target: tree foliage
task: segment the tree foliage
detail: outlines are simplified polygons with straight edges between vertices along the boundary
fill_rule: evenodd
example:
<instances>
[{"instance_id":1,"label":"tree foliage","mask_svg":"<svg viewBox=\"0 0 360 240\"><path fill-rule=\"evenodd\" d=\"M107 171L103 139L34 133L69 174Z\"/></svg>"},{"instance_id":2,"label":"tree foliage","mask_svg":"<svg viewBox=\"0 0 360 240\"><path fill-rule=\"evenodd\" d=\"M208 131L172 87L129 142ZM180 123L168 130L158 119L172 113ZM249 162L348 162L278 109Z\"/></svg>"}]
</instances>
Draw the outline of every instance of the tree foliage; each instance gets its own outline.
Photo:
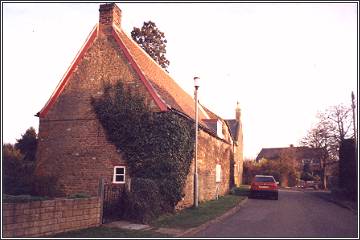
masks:
<instances>
[{"instance_id":1,"label":"tree foliage","mask_svg":"<svg viewBox=\"0 0 360 240\"><path fill-rule=\"evenodd\" d=\"M155 60L160 66L166 70L170 63L165 56L166 52L166 45L167 41L165 37L164 33L159 30L154 22L150 21L144 23L140 30L140 28L134 27L131 33L133 40L139 44L141 48L145 50L153 60Z\"/></svg>"},{"instance_id":2,"label":"tree foliage","mask_svg":"<svg viewBox=\"0 0 360 240\"><path fill-rule=\"evenodd\" d=\"M112 86L108 85L104 87L104 93L101 97L92 99L93 106L99 120L106 132L107 137L120 151L127 163L130 175L133 178L143 179L143 181L132 181L132 183L142 183L147 179L156 183L159 187L158 201L161 205L162 211L172 211L177 203L182 199L183 195L182 191L188 174L193 155L194 139L193 124L186 119L171 112L159 113L152 112L142 96L134 90L130 88L125 89L125 86L119 81L116 85ZM132 197L146 204L150 204L146 199L142 199L140 194L132 193L137 195ZM142 210L146 211L153 208L145 208ZM143 204L139 204L133 207L137 208ZM151 216L156 213L146 215Z\"/></svg>"},{"instance_id":3,"label":"tree foliage","mask_svg":"<svg viewBox=\"0 0 360 240\"><path fill-rule=\"evenodd\" d=\"M33 127L29 127L26 131L21 137L20 139L17 139L15 144L8 143L3 145L3 185L4 193L12 195L27 194L34 194L34 182L36 181L33 175L35 165L37 145L38 140L36 131Z\"/></svg>"},{"instance_id":4,"label":"tree foliage","mask_svg":"<svg viewBox=\"0 0 360 240\"><path fill-rule=\"evenodd\" d=\"M37 134L34 128L32 127L28 128L19 140L18 138L15 146L24 156L24 160L31 161L35 161L35 157L37 148Z\"/></svg>"},{"instance_id":5,"label":"tree foliage","mask_svg":"<svg viewBox=\"0 0 360 240\"><path fill-rule=\"evenodd\" d=\"M315 180L315 176L313 174L311 170L310 164L309 163L305 163L307 164L304 164L303 169L301 175L301 180L306 181L311 181Z\"/></svg>"},{"instance_id":6,"label":"tree foliage","mask_svg":"<svg viewBox=\"0 0 360 240\"><path fill-rule=\"evenodd\" d=\"M265 159L260 159L259 162L251 161L244 161L244 184L250 184L252 179L255 175L272 175L278 181L279 181L282 186L295 186L296 182L299 177L299 171L296 167L293 162L286 158L285 154L282 159L271 160Z\"/></svg>"},{"instance_id":7,"label":"tree foliage","mask_svg":"<svg viewBox=\"0 0 360 240\"><path fill-rule=\"evenodd\" d=\"M23 154L12 144L7 143L2 146L3 148L2 169L3 173L2 178L3 189L3 193L13 195L26 194L30 194L32 191L32 177L35 165L34 166L34 161L30 161L25 159Z\"/></svg>"}]
</instances>

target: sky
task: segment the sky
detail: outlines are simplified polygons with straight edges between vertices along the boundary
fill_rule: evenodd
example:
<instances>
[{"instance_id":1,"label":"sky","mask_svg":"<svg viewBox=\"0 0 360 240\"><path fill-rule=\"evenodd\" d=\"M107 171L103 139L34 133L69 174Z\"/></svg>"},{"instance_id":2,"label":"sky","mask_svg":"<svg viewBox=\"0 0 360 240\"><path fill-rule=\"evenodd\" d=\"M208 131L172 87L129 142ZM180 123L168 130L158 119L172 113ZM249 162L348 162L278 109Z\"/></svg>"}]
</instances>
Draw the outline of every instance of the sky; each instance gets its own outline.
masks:
<instances>
[{"instance_id":1,"label":"sky","mask_svg":"<svg viewBox=\"0 0 360 240\"><path fill-rule=\"evenodd\" d=\"M262 148L297 146L299 141L316 122L316 114L330 106L341 104L351 106L351 92L354 91L357 100L358 64L357 18L358 7L356 2L340 3L304 3L243 3L142 3L116 2L122 11L122 27L129 36L133 27L141 27L144 21L152 20L165 35L168 42L166 56L170 63L168 70L173 79L187 92L193 97L193 77L200 77L199 99L201 103L224 119L235 118L236 101L240 102L244 144L244 158L255 158ZM2 87L3 91L2 112L2 143L15 143L30 126L38 130L39 120L35 115L44 106L90 32L98 21L100 3L18 3L2 2Z\"/></svg>"}]
</instances>

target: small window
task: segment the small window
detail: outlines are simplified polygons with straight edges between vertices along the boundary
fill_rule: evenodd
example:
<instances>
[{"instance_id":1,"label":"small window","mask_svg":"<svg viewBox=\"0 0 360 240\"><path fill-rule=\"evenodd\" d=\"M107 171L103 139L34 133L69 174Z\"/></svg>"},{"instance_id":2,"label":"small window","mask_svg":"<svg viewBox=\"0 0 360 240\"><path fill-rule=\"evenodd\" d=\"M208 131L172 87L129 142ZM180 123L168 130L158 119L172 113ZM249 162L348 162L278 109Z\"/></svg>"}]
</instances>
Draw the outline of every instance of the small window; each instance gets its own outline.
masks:
<instances>
[{"instance_id":1,"label":"small window","mask_svg":"<svg viewBox=\"0 0 360 240\"><path fill-rule=\"evenodd\" d=\"M115 166L114 169L113 179L113 183L125 183L125 167L123 166Z\"/></svg>"},{"instance_id":2,"label":"small window","mask_svg":"<svg viewBox=\"0 0 360 240\"><path fill-rule=\"evenodd\" d=\"M216 183L222 182L221 181L221 165L217 164L216 167Z\"/></svg>"}]
</instances>

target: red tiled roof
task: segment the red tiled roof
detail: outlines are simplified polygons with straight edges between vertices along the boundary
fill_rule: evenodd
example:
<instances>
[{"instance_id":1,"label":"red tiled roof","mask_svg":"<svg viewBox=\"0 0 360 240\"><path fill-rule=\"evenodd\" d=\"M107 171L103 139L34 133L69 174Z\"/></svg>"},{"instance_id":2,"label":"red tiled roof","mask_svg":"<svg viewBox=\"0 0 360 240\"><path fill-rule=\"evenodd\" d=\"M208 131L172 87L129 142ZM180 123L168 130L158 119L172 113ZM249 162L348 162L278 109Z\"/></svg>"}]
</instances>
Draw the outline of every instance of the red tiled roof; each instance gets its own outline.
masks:
<instances>
[{"instance_id":1,"label":"red tiled roof","mask_svg":"<svg viewBox=\"0 0 360 240\"><path fill-rule=\"evenodd\" d=\"M120 29L116 29L116 32L123 43L148 81L149 81L160 97L164 100L166 104L179 111L184 113L195 120L195 102L193 98L188 94L172 79L168 73L164 70L135 42L130 38ZM199 118L201 123L206 124L200 120L204 119L208 119L208 117L203 111L199 110Z\"/></svg>"},{"instance_id":2,"label":"red tiled roof","mask_svg":"<svg viewBox=\"0 0 360 240\"><path fill-rule=\"evenodd\" d=\"M113 26L113 35L116 41L130 63L162 112L172 108L188 116L193 119L195 119L195 100L178 85L162 67L155 62L138 44L125 34L123 30ZM65 87L69 79L71 74L79 63L85 53L91 44L96 38L98 30L98 25L96 25L90 34L84 45L79 52L65 74L50 98L38 115L41 117L45 116ZM206 119L218 119L219 117L208 109L200 105L199 106L199 123L208 128Z\"/></svg>"}]
</instances>

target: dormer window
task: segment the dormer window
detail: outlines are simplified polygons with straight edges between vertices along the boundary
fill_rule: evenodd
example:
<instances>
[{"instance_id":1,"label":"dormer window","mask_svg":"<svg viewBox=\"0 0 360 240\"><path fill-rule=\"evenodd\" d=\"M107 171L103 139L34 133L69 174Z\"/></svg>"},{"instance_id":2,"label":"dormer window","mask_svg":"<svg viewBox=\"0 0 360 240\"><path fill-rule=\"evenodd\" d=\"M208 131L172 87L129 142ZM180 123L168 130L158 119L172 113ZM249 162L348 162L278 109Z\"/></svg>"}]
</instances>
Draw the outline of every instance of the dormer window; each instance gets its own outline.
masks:
<instances>
[{"instance_id":1,"label":"dormer window","mask_svg":"<svg viewBox=\"0 0 360 240\"><path fill-rule=\"evenodd\" d=\"M221 121L219 120L217 120L217 129L216 127L217 131L217 136L220 138L224 138L224 136L222 130L223 129L222 126L223 125Z\"/></svg>"}]
</instances>

